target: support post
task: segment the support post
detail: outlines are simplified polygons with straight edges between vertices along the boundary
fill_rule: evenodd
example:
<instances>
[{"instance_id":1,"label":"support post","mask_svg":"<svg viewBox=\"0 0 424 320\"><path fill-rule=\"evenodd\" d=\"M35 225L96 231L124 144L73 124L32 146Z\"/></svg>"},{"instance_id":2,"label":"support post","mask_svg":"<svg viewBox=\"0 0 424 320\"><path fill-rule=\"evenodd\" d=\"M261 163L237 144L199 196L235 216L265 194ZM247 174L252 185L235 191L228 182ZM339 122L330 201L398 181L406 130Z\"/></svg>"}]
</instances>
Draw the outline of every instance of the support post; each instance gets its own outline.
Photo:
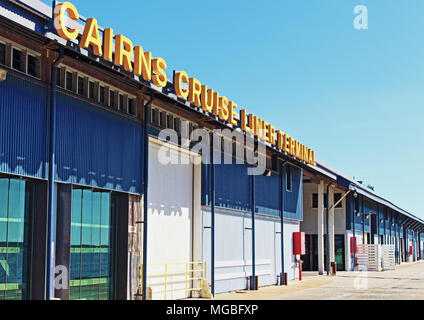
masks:
<instances>
[{"instance_id":1,"label":"support post","mask_svg":"<svg viewBox=\"0 0 424 320\"><path fill-rule=\"evenodd\" d=\"M321 180L318 185L318 226L317 224L318 230L318 271L321 276L324 272L324 240L323 235L324 237L324 210L323 206L324 202L324 182L325 181Z\"/></svg>"},{"instance_id":2,"label":"support post","mask_svg":"<svg viewBox=\"0 0 424 320\"><path fill-rule=\"evenodd\" d=\"M364 197L361 197L361 208L362 224L362 241L363 239L362 243L365 244L365 220L364 203Z\"/></svg>"},{"instance_id":3,"label":"support post","mask_svg":"<svg viewBox=\"0 0 424 320\"><path fill-rule=\"evenodd\" d=\"M151 98L144 107L144 166L143 170L144 174L144 184L143 207L143 257L142 284L143 282L142 291L142 299L145 300L147 299L147 253L148 244L147 246L148 236L148 195L149 161L149 137L150 115L150 107L154 99L152 96Z\"/></svg>"},{"instance_id":4,"label":"support post","mask_svg":"<svg viewBox=\"0 0 424 320\"><path fill-rule=\"evenodd\" d=\"M357 194L355 190L354 194L353 203L353 211L352 209L351 214L353 217L351 220L352 224L353 234L353 249L351 249L353 252L353 271L355 271L356 263L356 248L357 244L356 239L356 230L355 232L356 216L357 212L356 203Z\"/></svg>"},{"instance_id":5,"label":"support post","mask_svg":"<svg viewBox=\"0 0 424 320\"><path fill-rule=\"evenodd\" d=\"M214 143L213 134L211 134L210 145L210 160L211 166L210 164L211 186L211 292L214 297L215 293L215 181L214 158Z\"/></svg>"},{"instance_id":6,"label":"support post","mask_svg":"<svg viewBox=\"0 0 424 320\"><path fill-rule=\"evenodd\" d=\"M327 276L330 275L330 246L329 241L330 243L329 234L329 203L330 205L329 196L329 191L331 187L331 184L327 184L327 192L326 215L326 225L325 240L326 238L325 245L325 253L326 251L325 258L325 264L327 275Z\"/></svg>"},{"instance_id":7,"label":"support post","mask_svg":"<svg viewBox=\"0 0 424 320\"><path fill-rule=\"evenodd\" d=\"M280 234L281 240L281 277L280 284L282 285L286 285L286 283L284 277L285 272L284 261L284 194L285 190L284 185L285 169L285 165L284 167L285 162L283 162L281 167L280 176L280 185L281 189L280 196L280 224L281 222L280 230L281 236Z\"/></svg>"},{"instance_id":8,"label":"support post","mask_svg":"<svg viewBox=\"0 0 424 320\"><path fill-rule=\"evenodd\" d=\"M57 67L62 61L64 57L64 51L61 47L59 54L59 56L52 65L51 75L49 125L49 154L48 177L48 199L47 242L46 269L46 299L50 300L54 295L52 279L52 272L54 272L54 253L55 241L54 237L55 223L55 213L54 206L55 202L54 195L55 155L56 131L56 99Z\"/></svg>"},{"instance_id":9,"label":"support post","mask_svg":"<svg viewBox=\"0 0 424 320\"><path fill-rule=\"evenodd\" d=\"M377 235L377 244L380 244L380 216L379 205L377 202L377 217L376 221Z\"/></svg>"},{"instance_id":10,"label":"support post","mask_svg":"<svg viewBox=\"0 0 424 320\"><path fill-rule=\"evenodd\" d=\"M329 187L328 198L328 205L330 205L329 216L328 220L329 222L329 249L330 253L329 255L330 259L330 263L335 262L335 228L334 223L335 215L334 217L335 212L334 201L334 186Z\"/></svg>"},{"instance_id":11,"label":"support post","mask_svg":"<svg viewBox=\"0 0 424 320\"><path fill-rule=\"evenodd\" d=\"M251 198L252 228L252 280L253 278L252 284L253 284L251 289L256 291L256 280L255 282L256 276L256 269L255 262L256 264L255 257L255 211L256 207L255 200L255 176L253 173L251 176Z\"/></svg>"}]
</instances>

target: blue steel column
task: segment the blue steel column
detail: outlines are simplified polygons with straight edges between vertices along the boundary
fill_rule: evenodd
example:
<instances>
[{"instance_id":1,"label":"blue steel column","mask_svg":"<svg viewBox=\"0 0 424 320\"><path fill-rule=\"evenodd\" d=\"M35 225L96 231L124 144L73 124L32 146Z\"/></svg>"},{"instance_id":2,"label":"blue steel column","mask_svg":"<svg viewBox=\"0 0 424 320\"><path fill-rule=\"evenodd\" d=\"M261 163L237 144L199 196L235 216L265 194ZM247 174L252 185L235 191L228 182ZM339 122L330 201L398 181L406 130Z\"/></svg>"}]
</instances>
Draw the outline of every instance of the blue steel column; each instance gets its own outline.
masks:
<instances>
[{"instance_id":1,"label":"blue steel column","mask_svg":"<svg viewBox=\"0 0 424 320\"><path fill-rule=\"evenodd\" d=\"M398 229L397 227L398 231L398 260L397 258L398 264L401 264L402 257L401 256L401 248L402 242L400 234L400 219L398 216Z\"/></svg>"},{"instance_id":2,"label":"blue steel column","mask_svg":"<svg viewBox=\"0 0 424 320\"><path fill-rule=\"evenodd\" d=\"M256 208L255 199L255 176L253 173L251 176L251 203L252 209L251 207L252 219L252 223L251 227L252 231L252 286L251 290L256 290L256 277L255 256L255 206Z\"/></svg>"},{"instance_id":3,"label":"blue steel column","mask_svg":"<svg viewBox=\"0 0 424 320\"><path fill-rule=\"evenodd\" d=\"M142 284L143 282L142 291L142 299L146 301L147 289L147 251L148 229L148 189L149 167L149 137L150 115L150 106L153 101L153 96L147 103L144 107L144 164L143 168L144 176L144 186L143 215L143 260L142 265L143 263Z\"/></svg>"},{"instance_id":4,"label":"blue steel column","mask_svg":"<svg viewBox=\"0 0 424 320\"><path fill-rule=\"evenodd\" d=\"M47 301L52 298L52 292L53 288L51 288L52 280L51 276L52 268L54 269L54 262L52 258L53 250L52 246L54 242L53 236L54 230L54 214L55 216L54 207L54 185L55 163L55 154L56 132L56 97L57 67L63 59L64 52L63 48L60 48L59 56L52 66L51 75L50 103L49 122L49 154L48 177L48 210L47 245L46 268L46 288L45 292Z\"/></svg>"},{"instance_id":5,"label":"blue steel column","mask_svg":"<svg viewBox=\"0 0 424 320\"><path fill-rule=\"evenodd\" d=\"M362 230L363 244L365 244L365 221L364 204L364 197L361 197L361 207L362 223Z\"/></svg>"},{"instance_id":6,"label":"blue steel column","mask_svg":"<svg viewBox=\"0 0 424 320\"><path fill-rule=\"evenodd\" d=\"M355 230L356 218L356 210L357 212L356 206L356 202L357 194L355 191L353 201L353 210L351 210L351 214L353 217L352 221L350 221L354 224L352 225L353 233L353 249L351 249L353 252L353 271L355 270L356 252L356 234Z\"/></svg>"},{"instance_id":7,"label":"blue steel column","mask_svg":"<svg viewBox=\"0 0 424 320\"><path fill-rule=\"evenodd\" d=\"M215 181L214 158L214 148L213 144L214 140L213 138L213 134L211 134L210 145L210 173L211 181L210 185L211 189L211 242L211 281L212 295L215 296Z\"/></svg>"},{"instance_id":8,"label":"blue steel column","mask_svg":"<svg viewBox=\"0 0 424 320\"><path fill-rule=\"evenodd\" d=\"M390 240L389 244L392 244L392 230L393 218L391 213L390 212L389 229L389 234Z\"/></svg>"},{"instance_id":9,"label":"blue steel column","mask_svg":"<svg viewBox=\"0 0 424 320\"><path fill-rule=\"evenodd\" d=\"M285 285L285 278L284 273L285 275L284 258L284 172L285 174L284 166L285 162L284 161L281 168L280 179L281 190L280 195L280 221L281 225L280 229L281 235L281 268L282 272L281 276L281 280L280 280L282 285Z\"/></svg>"},{"instance_id":10,"label":"blue steel column","mask_svg":"<svg viewBox=\"0 0 424 320\"><path fill-rule=\"evenodd\" d=\"M396 219L397 215L396 213L395 218L396 218L394 224L394 233L395 241L394 239L395 243L394 242L395 246L395 260L397 260L398 243L396 228L397 230L397 223L398 219L397 217Z\"/></svg>"},{"instance_id":11,"label":"blue steel column","mask_svg":"<svg viewBox=\"0 0 424 320\"><path fill-rule=\"evenodd\" d=\"M377 202L377 221L376 225L377 229L377 234L378 238L377 240L377 244L380 244L380 216L379 205Z\"/></svg>"}]
</instances>

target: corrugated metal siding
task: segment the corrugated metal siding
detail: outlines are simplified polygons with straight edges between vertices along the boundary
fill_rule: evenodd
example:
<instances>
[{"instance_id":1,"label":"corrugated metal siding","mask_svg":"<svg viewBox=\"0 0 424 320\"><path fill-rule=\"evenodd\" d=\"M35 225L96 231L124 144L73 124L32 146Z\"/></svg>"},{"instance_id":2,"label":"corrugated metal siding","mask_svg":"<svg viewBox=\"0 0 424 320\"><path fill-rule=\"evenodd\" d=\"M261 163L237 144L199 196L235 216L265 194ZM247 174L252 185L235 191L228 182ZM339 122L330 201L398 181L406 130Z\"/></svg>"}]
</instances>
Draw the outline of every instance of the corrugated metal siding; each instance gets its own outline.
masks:
<instances>
[{"instance_id":1,"label":"corrugated metal siding","mask_svg":"<svg viewBox=\"0 0 424 320\"><path fill-rule=\"evenodd\" d=\"M221 164L215 166L215 188L216 198L215 205L219 207L233 209L243 211L251 211L250 189L251 185L250 176L247 175L248 164ZM256 212L274 216L279 216L280 206L280 194L281 190L280 183L280 178L277 174L266 177L262 175L255 176L255 192ZM286 191L285 181L284 184L284 217L292 219L300 220L303 218L302 191L302 170L296 167L291 167L292 173L292 191ZM202 205L210 205L209 197L210 187L210 165L202 165Z\"/></svg>"},{"instance_id":2,"label":"corrugated metal siding","mask_svg":"<svg viewBox=\"0 0 424 320\"><path fill-rule=\"evenodd\" d=\"M364 204L363 213L365 214L364 219L365 228L365 232L371 232L370 224L371 220L371 213L376 213L377 211L377 207L375 203L366 199L364 199ZM368 215L368 219L367 217Z\"/></svg>"},{"instance_id":3,"label":"corrugated metal siding","mask_svg":"<svg viewBox=\"0 0 424 320\"><path fill-rule=\"evenodd\" d=\"M284 217L292 219L301 220L303 219L303 188L302 169L292 166L290 166L291 173L292 177L292 191L287 191L286 179L285 177L283 183L284 193ZM284 173L287 174L287 172Z\"/></svg>"},{"instance_id":4,"label":"corrugated metal siding","mask_svg":"<svg viewBox=\"0 0 424 320\"><path fill-rule=\"evenodd\" d=\"M386 221L385 220L385 216L384 212L385 208L384 207L380 205L378 209L379 215L379 231L380 235L385 235L385 225ZM382 221L384 222L381 222Z\"/></svg>"},{"instance_id":5,"label":"corrugated metal siding","mask_svg":"<svg viewBox=\"0 0 424 320\"><path fill-rule=\"evenodd\" d=\"M92 106L86 103L58 93L57 102L57 129L56 158L57 168L56 177L57 181L132 193L141 193L141 179L143 162L141 146L142 140L142 129L140 124Z\"/></svg>"},{"instance_id":6,"label":"corrugated metal siding","mask_svg":"<svg viewBox=\"0 0 424 320\"><path fill-rule=\"evenodd\" d=\"M31 83L8 74L7 78L4 82L0 83L0 172L9 173L38 178L45 178L45 153L46 115L46 88Z\"/></svg>"},{"instance_id":7,"label":"corrugated metal siding","mask_svg":"<svg viewBox=\"0 0 424 320\"><path fill-rule=\"evenodd\" d=\"M362 215L358 216L353 212L354 208L354 197L352 193L349 193L346 200L346 227L349 231L353 229L353 221L355 224L355 232L359 232L358 231L362 232ZM357 212L362 212L361 202L359 199L359 207L357 208Z\"/></svg>"},{"instance_id":8,"label":"corrugated metal siding","mask_svg":"<svg viewBox=\"0 0 424 320\"><path fill-rule=\"evenodd\" d=\"M19 23L32 30L39 34L44 35L45 31L45 21L33 14L19 7L14 5L14 4L4 0L0 0L0 7L3 10L0 10L5 17L9 19Z\"/></svg>"},{"instance_id":9,"label":"corrugated metal siding","mask_svg":"<svg viewBox=\"0 0 424 320\"><path fill-rule=\"evenodd\" d=\"M244 164L221 164L215 166L215 182L216 206L245 211L251 211L250 194L250 178L247 174L248 165Z\"/></svg>"},{"instance_id":10,"label":"corrugated metal siding","mask_svg":"<svg viewBox=\"0 0 424 320\"><path fill-rule=\"evenodd\" d=\"M276 216L280 216L280 204L281 180L280 176L272 174L272 175L268 177L261 175L255 176L255 192L256 212L269 215Z\"/></svg>"}]
</instances>

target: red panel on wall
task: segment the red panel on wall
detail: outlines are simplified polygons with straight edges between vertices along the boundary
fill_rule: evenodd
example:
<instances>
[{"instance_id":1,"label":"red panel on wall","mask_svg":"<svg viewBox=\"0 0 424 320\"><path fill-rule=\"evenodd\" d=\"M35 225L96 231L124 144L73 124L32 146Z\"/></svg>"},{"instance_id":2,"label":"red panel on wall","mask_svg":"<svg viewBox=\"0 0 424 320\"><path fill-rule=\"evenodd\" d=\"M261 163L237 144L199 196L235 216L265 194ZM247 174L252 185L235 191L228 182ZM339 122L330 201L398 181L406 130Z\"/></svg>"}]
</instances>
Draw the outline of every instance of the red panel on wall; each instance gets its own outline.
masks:
<instances>
[{"instance_id":1,"label":"red panel on wall","mask_svg":"<svg viewBox=\"0 0 424 320\"><path fill-rule=\"evenodd\" d=\"M303 232L293 232L293 254L296 255L302 255L306 254L305 245L305 233Z\"/></svg>"},{"instance_id":2,"label":"red panel on wall","mask_svg":"<svg viewBox=\"0 0 424 320\"><path fill-rule=\"evenodd\" d=\"M355 253L358 253L357 242L357 241L356 237L350 237L350 252L353 253L354 253L354 247L355 249Z\"/></svg>"},{"instance_id":3,"label":"red panel on wall","mask_svg":"<svg viewBox=\"0 0 424 320\"><path fill-rule=\"evenodd\" d=\"M413 255L413 246L411 245L409 249L410 253L410 255Z\"/></svg>"}]
</instances>

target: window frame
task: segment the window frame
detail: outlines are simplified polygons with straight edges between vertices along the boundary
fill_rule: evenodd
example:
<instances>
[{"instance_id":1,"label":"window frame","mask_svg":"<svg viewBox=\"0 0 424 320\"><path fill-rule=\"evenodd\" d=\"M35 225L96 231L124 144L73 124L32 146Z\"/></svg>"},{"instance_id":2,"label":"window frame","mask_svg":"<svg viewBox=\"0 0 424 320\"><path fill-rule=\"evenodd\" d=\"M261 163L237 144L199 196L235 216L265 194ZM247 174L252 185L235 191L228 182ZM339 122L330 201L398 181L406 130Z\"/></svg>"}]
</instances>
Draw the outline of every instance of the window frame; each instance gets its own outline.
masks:
<instances>
[{"instance_id":1,"label":"window frame","mask_svg":"<svg viewBox=\"0 0 424 320\"><path fill-rule=\"evenodd\" d=\"M286 179L286 190L287 192L291 192L293 191L292 180L293 180L291 170L291 168L288 164L286 167L286 175L285 173Z\"/></svg>"}]
</instances>

